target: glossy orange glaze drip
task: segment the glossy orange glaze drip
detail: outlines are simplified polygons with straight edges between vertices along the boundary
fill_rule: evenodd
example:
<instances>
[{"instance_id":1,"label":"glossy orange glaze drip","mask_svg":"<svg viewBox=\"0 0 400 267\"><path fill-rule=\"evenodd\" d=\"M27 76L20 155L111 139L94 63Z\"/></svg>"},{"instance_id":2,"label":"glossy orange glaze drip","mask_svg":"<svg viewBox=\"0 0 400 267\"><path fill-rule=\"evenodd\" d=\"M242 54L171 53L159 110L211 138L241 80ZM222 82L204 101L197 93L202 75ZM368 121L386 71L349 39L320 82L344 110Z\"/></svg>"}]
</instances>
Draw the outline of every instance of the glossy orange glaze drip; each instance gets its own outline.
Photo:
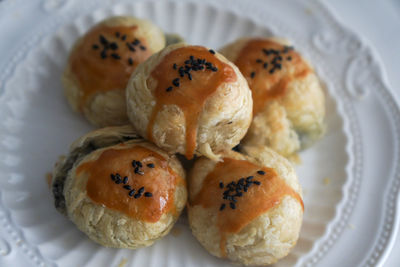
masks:
<instances>
[{"instance_id":1,"label":"glossy orange glaze drip","mask_svg":"<svg viewBox=\"0 0 400 267\"><path fill-rule=\"evenodd\" d=\"M166 159L159 154L147 148L140 146L136 146L127 148L122 144L118 149L114 148L103 151L99 157L95 160L84 163L79 166L77 170L77 175L84 173L89 176L86 187L88 196L96 203L102 204L111 209L119 211L133 218L150 222L157 222L164 213L169 212L176 213L174 202L174 197L175 189L178 183L184 183L184 180L169 167ZM119 173L121 177L127 176L129 180L127 184L138 191L139 188L143 186L146 192L150 192L154 195L151 197L141 197L136 199L128 195L129 190L123 188L124 184L116 184L109 175ZM133 160L142 161L144 174L135 174L132 165ZM150 168L145 165L152 162L156 168Z\"/></svg>"},{"instance_id":2,"label":"glossy orange glaze drip","mask_svg":"<svg viewBox=\"0 0 400 267\"><path fill-rule=\"evenodd\" d=\"M245 160L237 160L230 158L224 158L222 162L217 163L213 171L206 176L202 188L190 205L201 205L205 208L212 208L218 215L218 224L221 234L221 239L220 246L222 256L226 256L226 251L225 246L227 233L237 233L255 218L279 204L285 196L290 196L296 199L304 209L303 202L301 196L289 186L286 183L283 179L278 176L274 169L262 167ZM229 201L223 199L223 193L226 189L226 186L222 189L218 186L221 181L225 186L233 181L237 182L241 177L254 176L253 180L260 181L261 185L251 185L246 193L245 191L242 197L237 197L236 209L231 209L229 205ZM219 209L222 203L226 203L226 207L221 212ZM264 176L256 173L261 169L265 172Z\"/></svg>"},{"instance_id":3,"label":"glossy orange glaze drip","mask_svg":"<svg viewBox=\"0 0 400 267\"><path fill-rule=\"evenodd\" d=\"M218 59L205 48L200 46L189 46L176 49L167 54L151 73L151 77L158 83L152 93L156 100L156 104L154 108L147 128L148 138L154 142L153 131L154 123L158 113L164 105L176 105L183 111L186 123L186 151L185 156L189 159L193 158L194 152L196 148L196 141L198 122L199 116L207 99L213 94L222 83L236 81L236 75L232 67ZM173 64L176 63L178 68L185 65L185 61L191 56L195 58L205 59L219 69L215 72L209 70L191 71L192 80L189 80L188 76L180 77L178 70L173 69ZM176 78L180 78L180 87L173 86L172 81ZM168 92L165 89L171 86L174 88Z\"/></svg>"},{"instance_id":4,"label":"glossy orange glaze drip","mask_svg":"<svg viewBox=\"0 0 400 267\"><path fill-rule=\"evenodd\" d=\"M131 74L138 64L146 60L152 54L144 39L140 39L140 44L134 47L136 51L130 51L126 43L128 42L132 43L136 38L135 34L138 26L116 26L112 27L103 25L98 25L86 34L79 42L70 56L69 61L70 67L73 74L83 93L80 103L80 109L82 109L88 99L96 93L125 88ZM103 59L101 55L103 48L99 40L101 34L110 42L115 42L119 48L115 50L108 48L106 53L107 57ZM115 59L110 55L114 53L118 54L121 59ZM127 60L132 57L133 63L131 66ZM146 51L139 48L140 45L146 47ZM120 32L120 38L116 37L116 32ZM126 34L126 39L124 42L121 37ZM93 49L93 45L98 45L99 49Z\"/></svg>"},{"instance_id":5,"label":"glossy orange glaze drip","mask_svg":"<svg viewBox=\"0 0 400 267\"><path fill-rule=\"evenodd\" d=\"M284 96L287 90L287 86L292 80L303 77L312 71L312 70L297 52L290 50L283 54L284 46L278 43L264 39L254 39L247 42L240 52L235 62L238 67L246 79L252 91L253 101L253 115L254 115L261 111L269 100L278 98ZM281 64L283 69L275 69L273 73L269 73L273 66L271 62L276 55L271 54L267 56L263 51L263 49L273 49L281 51L280 56L282 57ZM262 67L265 61L268 65L267 68ZM253 71L255 74L253 78L250 76ZM258 63L258 59L262 59L262 62ZM287 57L291 57L291 60L287 60Z\"/></svg>"}]
</instances>

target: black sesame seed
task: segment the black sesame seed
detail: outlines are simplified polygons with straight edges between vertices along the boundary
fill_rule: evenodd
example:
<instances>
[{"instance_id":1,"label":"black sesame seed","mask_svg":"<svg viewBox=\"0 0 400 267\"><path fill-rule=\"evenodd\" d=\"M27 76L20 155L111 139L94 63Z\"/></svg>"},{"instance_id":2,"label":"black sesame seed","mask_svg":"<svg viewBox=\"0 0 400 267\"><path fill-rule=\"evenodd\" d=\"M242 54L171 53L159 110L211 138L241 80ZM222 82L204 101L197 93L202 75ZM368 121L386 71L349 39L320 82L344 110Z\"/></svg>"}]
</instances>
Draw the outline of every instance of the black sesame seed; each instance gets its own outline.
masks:
<instances>
[{"instance_id":1,"label":"black sesame seed","mask_svg":"<svg viewBox=\"0 0 400 267\"><path fill-rule=\"evenodd\" d=\"M223 182L220 182L219 185L220 188L223 188L224 186Z\"/></svg>"},{"instance_id":2,"label":"black sesame seed","mask_svg":"<svg viewBox=\"0 0 400 267\"><path fill-rule=\"evenodd\" d=\"M108 40L102 35L100 35L99 38L100 43L104 45L107 45L108 44Z\"/></svg>"},{"instance_id":3,"label":"black sesame seed","mask_svg":"<svg viewBox=\"0 0 400 267\"><path fill-rule=\"evenodd\" d=\"M127 46L130 51L135 52L136 50L133 46L132 44L128 43L126 43Z\"/></svg>"},{"instance_id":4,"label":"black sesame seed","mask_svg":"<svg viewBox=\"0 0 400 267\"><path fill-rule=\"evenodd\" d=\"M113 59L118 59L118 60L122 58L118 55L119 54L114 53L110 55L112 56L111 57L115 58Z\"/></svg>"},{"instance_id":5,"label":"black sesame seed","mask_svg":"<svg viewBox=\"0 0 400 267\"><path fill-rule=\"evenodd\" d=\"M282 65L278 63L279 64L275 64L275 68L282 69Z\"/></svg>"},{"instance_id":6,"label":"black sesame seed","mask_svg":"<svg viewBox=\"0 0 400 267\"><path fill-rule=\"evenodd\" d=\"M133 61L132 58L128 58L128 63L129 65L133 65Z\"/></svg>"},{"instance_id":7,"label":"black sesame seed","mask_svg":"<svg viewBox=\"0 0 400 267\"><path fill-rule=\"evenodd\" d=\"M95 50L96 50L100 47L99 46L95 44L91 47Z\"/></svg>"},{"instance_id":8,"label":"black sesame seed","mask_svg":"<svg viewBox=\"0 0 400 267\"><path fill-rule=\"evenodd\" d=\"M265 175L265 171L261 170L257 171L257 173L261 175Z\"/></svg>"},{"instance_id":9,"label":"black sesame seed","mask_svg":"<svg viewBox=\"0 0 400 267\"><path fill-rule=\"evenodd\" d=\"M226 206L223 202L223 205L222 203L219 210L222 211L225 207Z\"/></svg>"},{"instance_id":10,"label":"black sesame seed","mask_svg":"<svg viewBox=\"0 0 400 267\"><path fill-rule=\"evenodd\" d=\"M131 190L131 186L129 185L124 185L123 188L127 190Z\"/></svg>"},{"instance_id":11,"label":"black sesame seed","mask_svg":"<svg viewBox=\"0 0 400 267\"><path fill-rule=\"evenodd\" d=\"M119 32L115 32L115 35L118 39L120 35L120 33Z\"/></svg>"},{"instance_id":12,"label":"black sesame seed","mask_svg":"<svg viewBox=\"0 0 400 267\"><path fill-rule=\"evenodd\" d=\"M212 54L215 54L215 51L212 49L211 49L208 51Z\"/></svg>"},{"instance_id":13,"label":"black sesame seed","mask_svg":"<svg viewBox=\"0 0 400 267\"><path fill-rule=\"evenodd\" d=\"M126 175L123 179L123 183L126 184L127 184L128 180L128 178Z\"/></svg>"},{"instance_id":14,"label":"black sesame seed","mask_svg":"<svg viewBox=\"0 0 400 267\"><path fill-rule=\"evenodd\" d=\"M177 70L175 69L177 69L177 64L175 62L173 65L173 69Z\"/></svg>"},{"instance_id":15,"label":"black sesame seed","mask_svg":"<svg viewBox=\"0 0 400 267\"><path fill-rule=\"evenodd\" d=\"M292 59L291 55L290 57L289 55L286 59L289 61L293 60Z\"/></svg>"},{"instance_id":16,"label":"black sesame seed","mask_svg":"<svg viewBox=\"0 0 400 267\"><path fill-rule=\"evenodd\" d=\"M140 161L136 161L137 166L141 168L142 167L143 167L142 163Z\"/></svg>"},{"instance_id":17,"label":"black sesame seed","mask_svg":"<svg viewBox=\"0 0 400 267\"><path fill-rule=\"evenodd\" d=\"M261 63L264 62L260 59L257 59L256 61L257 63Z\"/></svg>"},{"instance_id":18,"label":"black sesame seed","mask_svg":"<svg viewBox=\"0 0 400 267\"><path fill-rule=\"evenodd\" d=\"M142 45L141 44L140 49L144 51L145 49L146 51L146 47Z\"/></svg>"},{"instance_id":19,"label":"black sesame seed","mask_svg":"<svg viewBox=\"0 0 400 267\"><path fill-rule=\"evenodd\" d=\"M271 54L270 50L268 50L264 48L264 49L261 50L265 53L264 54L268 55L267 56Z\"/></svg>"},{"instance_id":20,"label":"black sesame seed","mask_svg":"<svg viewBox=\"0 0 400 267\"><path fill-rule=\"evenodd\" d=\"M114 174L111 174L110 176L113 181L116 179Z\"/></svg>"},{"instance_id":21,"label":"black sesame seed","mask_svg":"<svg viewBox=\"0 0 400 267\"><path fill-rule=\"evenodd\" d=\"M113 50L114 50L118 49L118 45L114 42L110 44L109 47Z\"/></svg>"},{"instance_id":22,"label":"black sesame seed","mask_svg":"<svg viewBox=\"0 0 400 267\"><path fill-rule=\"evenodd\" d=\"M127 36L125 35L124 34L121 38L121 40L125 41Z\"/></svg>"},{"instance_id":23,"label":"black sesame seed","mask_svg":"<svg viewBox=\"0 0 400 267\"><path fill-rule=\"evenodd\" d=\"M246 178L246 180L250 180L254 178L254 176L249 176Z\"/></svg>"},{"instance_id":24,"label":"black sesame seed","mask_svg":"<svg viewBox=\"0 0 400 267\"><path fill-rule=\"evenodd\" d=\"M136 167L136 160L133 160L132 162L132 166L135 167Z\"/></svg>"},{"instance_id":25,"label":"black sesame seed","mask_svg":"<svg viewBox=\"0 0 400 267\"><path fill-rule=\"evenodd\" d=\"M266 69L268 67L268 63L266 62L263 64L263 68Z\"/></svg>"},{"instance_id":26,"label":"black sesame seed","mask_svg":"<svg viewBox=\"0 0 400 267\"><path fill-rule=\"evenodd\" d=\"M189 80L192 80L192 75L189 73L187 73Z\"/></svg>"},{"instance_id":27,"label":"black sesame seed","mask_svg":"<svg viewBox=\"0 0 400 267\"><path fill-rule=\"evenodd\" d=\"M180 85L180 81L179 83L180 79L179 78L175 78L172 82L174 86L179 87Z\"/></svg>"},{"instance_id":28,"label":"black sesame seed","mask_svg":"<svg viewBox=\"0 0 400 267\"><path fill-rule=\"evenodd\" d=\"M171 86L167 88L166 91L168 92L172 91L173 87Z\"/></svg>"},{"instance_id":29,"label":"black sesame seed","mask_svg":"<svg viewBox=\"0 0 400 267\"><path fill-rule=\"evenodd\" d=\"M242 179L239 179L238 183L239 185L243 185L245 182L245 178L240 178Z\"/></svg>"},{"instance_id":30,"label":"black sesame seed","mask_svg":"<svg viewBox=\"0 0 400 267\"><path fill-rule=\"evenodd\" d=\"M262 183L259 181L254 181L254 184L259 185Z\"/></svg>"},{"instance_id":31,"label":"black sesame seed","mask_svg":"<svg viewBox=\"0 0 400 267\"><path fill-rule=\"evenodd\" d=\"M254 71L250 73L250 77L253 78L254 78L256 73Z\"/></svg>"},{"instance_id":32,"label":"black sesame seed","mask_svg":"<svg viewBox=\"0 0 400 267\"><path fill-rule=\"evenodd\" d=\"M142 194L144 191L144 187L141 187L138 191L138 193Z\"/></svg>"},{"instance_id":33,"label":"black sesame seed","mask_svg":"<svg viewBox=\"0 0 400 267\"><path fill-rule=\"evenodd\" d=\"M244 194L242 192L237 192L236 196L240 197Z\"/></svg>"},{"instance_id":34,"label":"black sesame seed","mask_svg":"<svg viewBox=\"0 0 400 267\"><path fill-rule=\"evenodd\" d=\"M134 195L134 198L136 199L142 196L141 195L141 194L138 193Z\"/></svg>"},{"instance_id":35,"label":"black sesame seed","mask_svg":"<svg viewBox=\"0 0 400 267\"><path fill-rule=\"evenodd\" d=\"M103 50L100 55L102 59L105 59L107 57L106 50Z\"/></svg>"},{"instance_id":36,"label":"black sesame seed","mask_svg":"<svg viewBox=\"0 0 400 267\"><path fill-rule=\"evenodd\" d=\"M280 52L277 50L273 49L269 50L272 51L270 52L276 55L279 55Z\"/></svg>"},{"instance_id":37,"label":"black sesame seed","mask_svg":"<svg viewBox=\"0 0 400 267\"><path fill-rule=\"evenodd\" d=\"M137 45L140 43L140 40L136 39L131 43L136 46Z\"/></svg>"},{"instance_id":38,"label":"black sesame seed","mask_svg":"<svg viewBox=\"0 0 400 267\"><path fill-rule=\"evenodd\" d=\"M122 180L120 179L116 179L115 183L117 184L121 184L122 182Z\"/></svg>"},{"instance_id":39,"label":"black sesame seed","mask_svg":"<svg viewBox=\"0 0 400 267\"><path fill-rule=\"evenodd\" d=\"M152 197L153 196L151 192L145 192L144 195L146 197Z\"/></svg>"},{"instance_id":40,"label":"black sesame seed","mask_svg":"<svg viewBox=\"0 0 400 267\"><path fill-rule=\"evenodd\" d=\"M270 69L269 73L272 74L274 73L275 69L273 68L271 69Z\"/></svg>"},{"instance_id":41,"label":"black sesame seed","mask_svg":"<svg viewBox=\"0 0 400 267\"><path fill-rule=\"evenodd\" d=\"M235 203L231 202L230 203L230 208L232 209L236 209L236 207Z\"/></svg>"},{"instance_id":42,"label":"black sesame seed","mask_svg":"<svg viewBox=\"0 0 400 267\"><path fill-rule=\"evenodd\" d=\"M152 168L156 167L155 166L153 163L149 163L148 165L147 163L147 167Z\"/></svg>"},{"instance_id":43,"label":"black sesame seed","mask_svg":"<svg viewBox=\"0 0 400 267\"><path fill-rule=\"evenodd\" d=\"M214 72L218 71L219 70L215 67L213 67L210 69Z\"/></svg>"},{"instance_id":44,"label":"black sesame seed","mask_svg":"<svg viewBox=\"0 0 400 267\"><path fill-rule=\"evenodd\" d=\"M135 189L133 189L129 192L129 196L133 196L135 193Z\"/></svg>"},{"instance_id":45,"label":"black sesame seed","mask_svg":"<svg viewBox=\"0 0 400 267\"><path fill-rule=\"evenodd\" d=\"M287 46L284 46L284 49L282 51L283 53L287 53L289 50Z\"/></svg>"}]
</instances>

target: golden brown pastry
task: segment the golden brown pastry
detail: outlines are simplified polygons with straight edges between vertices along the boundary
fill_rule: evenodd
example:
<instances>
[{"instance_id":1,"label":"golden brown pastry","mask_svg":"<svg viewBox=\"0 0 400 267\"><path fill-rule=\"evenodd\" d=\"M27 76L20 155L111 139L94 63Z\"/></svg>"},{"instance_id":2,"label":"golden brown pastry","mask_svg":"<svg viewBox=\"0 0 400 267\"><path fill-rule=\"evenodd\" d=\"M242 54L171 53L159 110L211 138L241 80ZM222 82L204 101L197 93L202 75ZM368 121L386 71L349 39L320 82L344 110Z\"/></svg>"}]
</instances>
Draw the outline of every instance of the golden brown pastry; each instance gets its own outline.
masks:
<instances>
[{"instance_id":1,"label":"golden brown pastry","mask_svg":"<svg viewBox=\"0 0 400 267\"><path fill-rule=\"evenodd\" d=\"M186 204L187 195L184 170L178 160L136 135L131 126L119 126L106 128L94 131L78 139L71 147L69 154L58 163L53 173L52 191L54 196L56 208L65 215L83 232L92 240L104 246L119 248L128 248L133 249L151 245L155 241L168 233Z\"/></svg>"},{"instance_id":2,"label":"golden brown pastry","mask_svg":"<svg viewBox=\"0 0 400 267\"><path fill-rule=\"evenodd\" d=\"M253 120L248 132L243 141L244 144L253 144L266 145L285 156L292 155L301 148L306 147L323 135L325 127L323 123L325 112L324 94L318 78L309 63L285 41L277 38L242 38L221 49L221 53L236 64L245 77L252 91L253 101Z\"/></svg>"},{"instance_id":3,"label":"golden brown pastry","mask_svg":"<svg viewBox=\"0 0 400 267\"><path fill-rule=\"evenodd\" d=\"M231 151L225 153L222 162L215 162L203 157L197 160L189 176L189 199L188 210L189 222L193 235L197 238L204 248L217 257L226 258L232 261L246 265L267 265L275 262L288 254L291 248L296 244L301 226L303 213L303 205L300 186L294 169L287 160L272 150L264 146L246 146L242 148L246 155Z\"/></svg>"},{"instance_id":4,"label":"golden brown pastry","mask_svg":"<svg viewBox=\"0 0 400 267\"><path fill-rule=\"evenodd\" d=\"M217 159L220 151L231 148L239 143L247 130L252 118L252 101L251 94L246 81L238 69L234 65L219 54L202 46L192 46L181 43L169 46L151 57L137 68L128 83L127 90L127 107L130 120L140 134L146 137L160 147L171 153L182 153L190 160L195 154Z\"/></svg>"},{"instance_id":5,"label":"golden brown pastry","mask_svg":"<svg viewBox=\"0 0 400 267\"><path fill-rule=\"evenodd\" d=\"M137 66L151 55L165 47L165 37L162 31L149 21L126 16L109 18L97 24L76 42L70 54L62 79L65 94L73 110L82 113L93 125L100 126L124 125L129 123L126 112L125 90L128 79Z\"/></svg>"}]
</instances>

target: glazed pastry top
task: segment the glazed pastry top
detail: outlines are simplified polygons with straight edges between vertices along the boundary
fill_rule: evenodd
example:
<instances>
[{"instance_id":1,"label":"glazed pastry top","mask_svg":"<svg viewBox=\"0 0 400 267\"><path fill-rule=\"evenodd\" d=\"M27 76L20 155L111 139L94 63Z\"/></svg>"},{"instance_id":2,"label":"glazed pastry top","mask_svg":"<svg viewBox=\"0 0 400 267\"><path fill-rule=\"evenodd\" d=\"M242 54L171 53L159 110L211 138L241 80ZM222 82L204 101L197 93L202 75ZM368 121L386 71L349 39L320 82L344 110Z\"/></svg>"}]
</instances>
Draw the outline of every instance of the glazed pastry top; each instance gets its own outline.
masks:
<instances>
[{"instance_id":1,"label":"glazed pastry top","mask_svg":"<svg viewBox=\"0 0 400 267\"><path fill-rule=\"evenodd\" d=\"M200 46L184 46L176 49L167 54L151 73L152 80L157 84L149 87L154 88L153 95L156 101L147 129L148 137L152 139L152 131L155 119L161 108L165 105L176 105L182 110L185 116L186 124L186 151L185 155L189 160L193 157L196 146L197 129L199 116L207 99L217 90L220 85L224 83L235 82L237 78L234 69L230 66L217 58L214 51Z\"/></svg>"}]
</instances>

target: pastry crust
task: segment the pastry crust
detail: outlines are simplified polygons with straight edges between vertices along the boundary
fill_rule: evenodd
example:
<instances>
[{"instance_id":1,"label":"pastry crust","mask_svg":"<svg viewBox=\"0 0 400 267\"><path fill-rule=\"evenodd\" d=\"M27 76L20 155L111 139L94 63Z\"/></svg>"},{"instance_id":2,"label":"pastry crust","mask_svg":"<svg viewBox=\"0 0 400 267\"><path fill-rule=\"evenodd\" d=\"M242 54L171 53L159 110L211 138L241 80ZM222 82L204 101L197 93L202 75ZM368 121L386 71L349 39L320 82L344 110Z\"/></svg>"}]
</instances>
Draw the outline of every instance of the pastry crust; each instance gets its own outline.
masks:
<instances>
[{"instance_id":1,"label":"pastry crust","mask_svg":"<svg viewBox=\"0 0 400 267\"><path fill-rule=\"evenodd\" d=\"M150 55L164 48L166 41L163 32L156 26L149 21L126 16L118 16L109 18L97 24L81 38L77 40L70 53L69 59L62 77L62 81L65 95L71 107L74 111L82 113L88 120L92 124L99 127L129 124L126 112L125 88L128 80L136 65L147 58L145 55L136 60L131 65L128 61L129 57L135 57L135 53L146 53ZM115 28L116 33L120 27L133 27L137 26L122 40L123 33L118 37L112 35L107 37L109 42L115 42L119 47L115 50L107 48L107 58L101 58L100 54L103 48L99 42L94 43L90 35L94 30L102 34L102 29L106 29ZM142 51L139 45L134 46L135 52L131 51L127 46L133 37L146 42L146 50ZM90 64L102 65L101 69L91 70L92 66L87 65L89 53L93 53ZM79 74L82 70L84 68L87 84L83 86L79 79ZM72 59L77 60L81 60L86 64L78 63L78 67L74 69L72 65ZM97 88L90 88L90 93L83 87L91 85ZM82 55L72 57L80 51L87 51ZM111 57L113 52L121 58L115 59ZM98 88L105 82L109 83L103 88ZM92 51L93 45L97 45L96 51ZM114 73L110 75L110 68ZM114 63L118 60L118 64ZM107 79L115 79L110 81ZM93 75L86 75L88 73Z\"/></svg>"},{"instance_id":2,"label":"pastry crust","mask_svg":"<svg viewBox=\"0 0 400 267\"><path fill-rule=\"evenodd\" d=\"M153 145L145 141L135 133L131 126L122 126L120 127L110 127L94 131L80 138L72 144L69 154L58 163L53 173L52 189L56 208L74 222L78 228L94 241L104 246L110 247L135 249L141 247L148 246L167 234L173 226L186 203L187 195L185 181L178 182L173 189L173 208L162 213L157 221L151 222L139 217L134 218L128 214L108 207L104 204L94 201L88 194L87 184L89 179L88 173L78 171L80 167L97 159L108 150L124 151L139 146L151 150L163 157L171 171L185 180L185 173L179 161ZM138 201L132 197L127 201ZM145 210L139 210L140 214Z\"/></svg>"},{"instance_id":3,"label":"pastry crust","mask_svg":"<svg viewBox=\"0 0 400 267\"><path fill-rule=\"evenodd\" d=\"M231 148L238 144L248 129L252 116L252 101L251 94L246 81L235 65L216 52L215 57L221 62L231 67L237 77L235 81L222 83L211 96L207 98L198 117L195 151L194 155L203 155L214 160L219 158L218 152ZM183 43L167 46L160 52L154 55L136 69L128 83L127 90L127 98L128 116L138 133L149 138L148 129L151 116L156 103L154 92L158 82L151 75L163 59L176 49L192 47ZM183 110L177 105L164 105L157 114L153 126L150 139L158 146L171 153L180 153L185 155L188 145L185 138L187 127Z\"/></svg>"},{"instance_id":4,"label":"pastry crust","mask_svg":"<svg viewBox=\"0 0 400 267\"><path fill-rule=\"evenodd\" d=\"M263 105L260 105L257 113L253 113L253 120L248 132L242 142L243 144L260 145L266 145L284 156L290 156L299 150L307 147L320 138L324 134L325 130L324 118L325 114L325 102L323 90L318 78L310 64L296 52L290 49L288 54L287 52L279 54L283 58L280 65L285 73L279 80L273 81L273 74L268 72L272 66L271 62L268 62L264 54L260 52L259 62L253 61L255 69L263 63L265 58L268 65L265 71L260 70L255 72L254 76L262 75L265 83L266 90L276 90L275 85L287 78L290 82L284 83L283 93L278 96L266 100ZM220 52L230 60L236 64L243 49L251 42L258 40L263 40L268 41L273 45L281 45L282 50L291 45L288 41L280 38L242 38L222 48ZM307 72L303 75L296 76L294 73L301 67L298 66L307 66ZM247 73L243 73L253 91L252 82L254 79ZM270 49L271 47L264 45L265 49ZM295 57L299 59L289 61ZM239 66L242 72L244 69ZM275 69L275 74L278 70L279 69Z\"/></svg>"},{"instance_id":5,"label":"pastry crust","mask_svg":"<svg viewBox=\"0 0 400 267\"><path fill-rule=\"evenodd\" d=\"M303 213L302 204L295 198L290 195L284 196L278 204L249 221L239 232L224 234L219 225L219 216L223 216L226 208L222 211L208 206L193 204L203 187L206 178L214 169L217 163L205 158L199 158L188 176L189 186L189 199L188 212L189 222L193 235L197 238L204 248L217 257L225 257L232 261L246 265L266 265L274 263L288 254L298 239L301 226ZM243 146L242 151L246 154L241 154L231 151L226 152L223 156L239 160L246 160L261 166L272 168L283 182L301 197L301 189L295 172L291 164L284 158L269 148L262 146ZM225 238L225 256L221 248L221 243ZM242 212L240 207L233 212ZM239 197L238 203L242 201Z\"/></svg>"}]
</instances>

